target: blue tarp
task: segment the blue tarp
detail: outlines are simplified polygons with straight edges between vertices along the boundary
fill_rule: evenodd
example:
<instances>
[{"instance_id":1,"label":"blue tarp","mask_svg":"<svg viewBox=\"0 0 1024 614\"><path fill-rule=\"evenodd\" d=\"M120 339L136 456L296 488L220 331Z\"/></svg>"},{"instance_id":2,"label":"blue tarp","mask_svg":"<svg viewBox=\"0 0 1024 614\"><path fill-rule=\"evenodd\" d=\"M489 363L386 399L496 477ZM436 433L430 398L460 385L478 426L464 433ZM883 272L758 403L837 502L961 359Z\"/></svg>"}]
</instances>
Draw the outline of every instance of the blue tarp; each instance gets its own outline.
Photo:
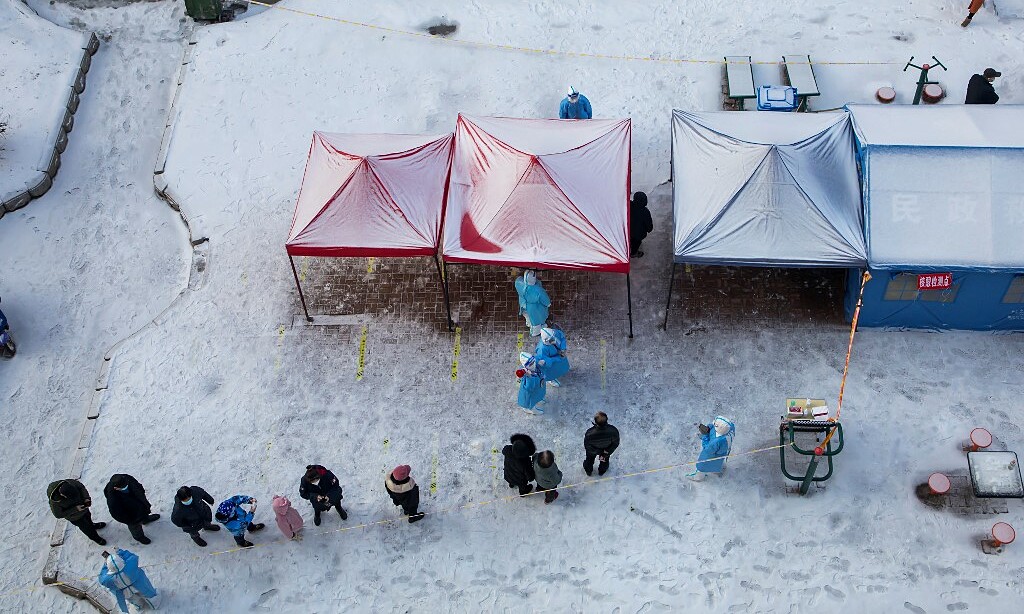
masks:
<instances>
[{"instance_id":1,"label":"blue tarp","mask_svg":"<svg viewBox=\"0 0 1024 614\"><path fill-rule=\"evenodd\" d=\"M918 269L904 272L871 270L872 278L865 287L864 301L858 322L860 326L939 330L951 329L1001 331L1024 331L1024 285L1024 275L1009 273L975 272L958 271L952 272L953 287L949 290L899 291L901 274L912 277L903 281L916 283L917 274L934 274L948 271ZM851 269L846 293L845 306L847 320L851 320L859 290L861 270ZM1008 294L1019 302L1003 302ZM886 299L887 290L890 298Z\"/></svg>"}]
</instances>

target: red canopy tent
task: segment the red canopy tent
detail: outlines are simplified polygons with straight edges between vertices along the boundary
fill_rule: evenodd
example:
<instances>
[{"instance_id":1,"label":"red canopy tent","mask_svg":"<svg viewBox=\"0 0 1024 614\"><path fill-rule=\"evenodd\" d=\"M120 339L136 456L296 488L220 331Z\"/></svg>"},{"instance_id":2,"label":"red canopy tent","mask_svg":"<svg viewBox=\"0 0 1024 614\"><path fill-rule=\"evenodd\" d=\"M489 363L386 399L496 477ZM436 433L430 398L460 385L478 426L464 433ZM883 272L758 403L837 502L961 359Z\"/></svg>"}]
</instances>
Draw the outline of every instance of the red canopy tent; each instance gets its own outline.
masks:
<instances>
[{"instance_id":1,"label":"red canopy tent","mask_svg":"<svg viewBox=\"0 0 1024 614\"><path fill-rule=\"evenodd\" d=\"M432 256L441 279L441 265L437 257L441 226L453 152L453 135L332 134L315 132L286 245L306 319L311 321L294 263L294 256L359 257L389 257ZM449 323L451 318L446 285L442 284Z\"/></svg>"},{"instance_id":2,"label":"red canopy tent","mask_svg":"<svg viewBox=\"0 0 1024 614\"><path fill-rule=\"evenodd\" d=\"M459 114L455 136L455 149L445 215L442 257L445 262L487 264L544 269L590 270L626 273L631 338L632 332L628 229L630 190L630 120L571 120L470 117Z\"/></svg>"}]
</instances>

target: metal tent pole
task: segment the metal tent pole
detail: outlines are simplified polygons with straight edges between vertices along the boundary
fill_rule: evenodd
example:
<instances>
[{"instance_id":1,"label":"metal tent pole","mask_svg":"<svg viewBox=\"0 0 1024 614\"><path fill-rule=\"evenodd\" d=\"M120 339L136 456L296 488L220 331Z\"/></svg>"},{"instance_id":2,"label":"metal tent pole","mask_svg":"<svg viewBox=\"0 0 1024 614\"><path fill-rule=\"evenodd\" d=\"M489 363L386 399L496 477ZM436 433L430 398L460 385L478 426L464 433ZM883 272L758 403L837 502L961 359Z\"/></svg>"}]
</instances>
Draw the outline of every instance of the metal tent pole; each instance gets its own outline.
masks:
<instances>
[{"instance_id":1,"label":"metal tent pole","mask_svg":"<svg viewBox=\"0 0 1024 614\"><path fill-rule=\"evenodd\" d=\"M632 303L631 300L631 290L630 275L627 271L626 279L627 283L627 297L628 307L629 329L629 338L632 339L633 337Z\"/></svg>"},{"instance_id":2,"label":"metal tent pole","mask_svg":"<svg viewBox=\"0 0 1024 614\"><path fill-rule=\"evenodd\" d=\"M446 308L448 331L453 332L453 322L451 314L450 302L446 276L443 271L441 263L435 251L434 259L442 286L443 295Z\"/></svg>"},{"instance_id":3,"label":"metal tent pole","mask_svg":"<svg viewBox=\"0 0 1024 614\"><path fill-rule=\"evenodd\" d=\"M668 297L666 305L666 310L663 326L663 330L667 330L667 324L669 315L669 311L671 303L672 294L674 278L674 274L676 266L676 264L673 259L672 267L670 274L670 279L668 293Z\"/></svg>"},{"instance_id":4,"label":"metal tent pole","mask_svg":"<svg viewBox=\"0 0 1024 614\"><path fill-rule=\"evenodd\" d=\"M305 299L301 287L299 279L292 255L289 254L289 258L294 277L300 297L300 298L304 311L307 322L311 322L314 320L309 315Z\"/></svg>"}]
</instances>

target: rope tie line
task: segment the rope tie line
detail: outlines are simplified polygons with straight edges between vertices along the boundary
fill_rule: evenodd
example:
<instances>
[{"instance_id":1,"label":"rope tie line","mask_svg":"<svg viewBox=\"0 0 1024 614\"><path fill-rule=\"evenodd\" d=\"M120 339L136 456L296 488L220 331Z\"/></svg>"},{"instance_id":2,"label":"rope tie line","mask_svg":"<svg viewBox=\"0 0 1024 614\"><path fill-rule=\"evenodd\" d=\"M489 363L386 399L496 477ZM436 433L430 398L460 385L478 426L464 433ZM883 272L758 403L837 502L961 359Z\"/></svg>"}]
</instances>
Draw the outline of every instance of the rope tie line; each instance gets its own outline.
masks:
<instances>
[{"instance_id":1,"label":"rope tie line","mask_svg":"<svg viewBox=\"0 0 1024 614\"><path fill-rule=\"evenodd\" d=\"M385 32L397 35L427 39L432 41L472 47L545 55L554 55L577 58L587 58L609 60L642 61L676 64L692 64L723 65L728 63L724 60L698 59L621 55L534 48L504 44L440 37L426 33L404 30L315 13L293 8L269 4L256 0L249 0L250 4L270 9L284 11L309 17L322 19L351 26ZM814 62L789 62L789 64L807 64L844 66L855 65L898 65L900 62L882 61L816 61ZM760 65L782 64L778 61L753 61L749 62L731 62L736 63Z\"/></svg>"},{"instance_id":2,"label":"rope tie line","mask_svg":"<svg viewBox=\"0 0 1024 614\"><path fill-rule=\"evenodd\" d=\"M668 471L679 468L694 466L699 462L706 462L752 455L791 446L793 444L778 444L744 452L711 458L700 461L690 461L617 475L592 478L579 482L558 486L557 490L570 489ZM265 542L257 543L250 547L235 547L223 550L209 551L197 555L172 559L140 566L147 570L179 563L195 562L206 558L246 551L289 542L293 540L280 538ZM473 501L433 511L423 512L424 516L436 516L534 496L546 491L535 490L524 495L513 494L482 501ZM303 535L322 536L339 533L344 533L407 520L409 516L403 515L396 517L369 521L354 525L309 532L304 529ZM0 597L8 596L22 592L29 592L50 586L66 585L70 582L93 582L94 576L83 576L72 580L55 582L48 585L36 586L32 585L2 593Z\"/></svg>"}]
</instances>

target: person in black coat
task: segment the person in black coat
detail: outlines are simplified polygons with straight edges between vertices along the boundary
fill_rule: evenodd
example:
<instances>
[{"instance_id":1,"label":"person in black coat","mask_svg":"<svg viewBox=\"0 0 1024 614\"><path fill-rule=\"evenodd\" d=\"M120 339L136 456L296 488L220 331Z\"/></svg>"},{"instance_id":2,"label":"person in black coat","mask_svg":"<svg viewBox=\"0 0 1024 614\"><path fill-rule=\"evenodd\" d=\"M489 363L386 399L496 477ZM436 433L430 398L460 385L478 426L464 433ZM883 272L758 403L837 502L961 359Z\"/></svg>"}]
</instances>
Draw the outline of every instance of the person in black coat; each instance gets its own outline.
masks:
<instances>
[{"instance_id":1,"label":"person in black coat","mask_svg":"<svg viewBox=\"0 0 1024 614\"><path fill-rule=\"evenodd\" d=\"M86 536L99 545L106 545L106 540L98 534L97 530L106 527L106 522L93 522L90 509L92 502L89 492L80 481L72 479L65 479L52 482L47 486L47 494L51 511L56 518L65 519L70 523L79 528Z\"/></svg>"},{"instance_id":2,"label":"person in black coat","mask_svg":"<svg viewBox=\"0 0 1024 614\"><path fill-rule=\"evenodd\" d=\"M639 249L643 240L653 229L653 221L649 210L647 206L647 195L643 192L635 192L630 204L630 225L629 229L631 257L639 258L644 256L644 252Z\"/></svg>"},{"instance_id":3,"label":"person in black coat","mask_svg":"<svg viewBox=\"0 0 1024 614\"><path fill-rule=\"evenodd\" d=\"M515 434L510 437L510 444L501 449L504 457L504 478L511 488L518 487L520 496L530 493L533 489L531 482L535 479L532 456L537 450L532 438L524 434Z\"/></svg>"},{"instance_id":4,"label":"person in black coat","mask_svg":"<svg viewBox=\"0 0 1024 614\"><path fill-rule=\"evenodd\" d=\"M301 498L308 500L312 504L314 511L314 524L319 527L321 523L321 512L329 510L332 506L336 508L342 520L347 520L348 516L346 511L342 508L343 490L337 478L331 471L320 465L307 465L306 472L300 481L299 493Z\"/></svg>"},{"instance_id":5,"label":"person in black coat","mask_svg":"<svg viewBox=\"0 0 1024 614\"><path fill-rule=\"evenodd\" d=\"M403 511L408 517L410 523L418 522L426 515L418 511L419 499L419 487L410 475L412 469L407 465L401 465L396 467L387 477L385 481L385 487L394 505L402 507Z\"/></svg>"},{"instance_id":6,"label":"person in black coat","mask_svg":"<svg viewBox=\"0 0 1024 614\"><path fill-rule=\"evenodd\" d=\"M603 475L608 471L610 455L619 447L620 439L618 429L608 423L608 416L603 412L598 412L593 418L593 426L586 431L584 438L584 445L586 455L583 466L588 476L593 474L595 459L600 459L598 470L598 475Z\"/></svg>"},{"instance_id":7,"label":"person in black coat","mask_svg":"<svg viewBox=\"0 0 1024 614\"><path fill-rule=\"evenodd\" d=\"M142 525L160 519L160 514L151 514L151 505L146 496L144 487L133 477L127 474L114 474L110 479L104 490L105 495L111 516L116 521L126 524L133 537L142 544L148 544L152 542L143 532Z\"/></svg>"},{"instance_id":8,"label":"person in black coat","mask_svg":"<svg viewBox=\"0 0 1024 614\"><path fill-rule=\"evenodd\" d=\"M995 104L999 99L992 84L996 77L1000 77L1001 73L992 68L986 68L982 74L974 74L970 80L967 89L965 104Z\"/></svg>"},{"instance_id":9,"label":"person in black coat","mask_svg":"<svg viewBox=\"0 0 1024 614\"><path fill-rule=\"evenodd\" d=\"M197 486L182 486L177 491L170 521L189 535L195 543L201 547L207 546L207 542L199 535L200 530L219 531L220 527L212 522L213 518L213 513L210 505L215 502L214 498L205 490Z\"/></svg>"}]
</instances>

